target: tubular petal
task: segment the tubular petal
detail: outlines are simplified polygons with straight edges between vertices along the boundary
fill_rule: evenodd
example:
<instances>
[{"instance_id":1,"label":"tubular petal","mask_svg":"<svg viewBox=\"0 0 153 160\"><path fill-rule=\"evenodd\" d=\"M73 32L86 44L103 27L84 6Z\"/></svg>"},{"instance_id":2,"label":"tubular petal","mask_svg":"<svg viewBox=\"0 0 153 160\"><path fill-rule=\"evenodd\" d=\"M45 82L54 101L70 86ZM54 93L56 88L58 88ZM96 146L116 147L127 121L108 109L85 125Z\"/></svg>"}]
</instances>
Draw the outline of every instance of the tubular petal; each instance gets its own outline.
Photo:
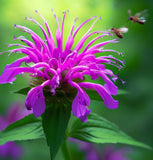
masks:
<instances>
[{"instance_id":1,"label":"tubular petal","mask_svg":"<svg viewBox=\"0 0 153 160\"><path fill-rule=\"evenodd\" d=\"M107 108L112 109L116 109L118 106L118 101L113 99L112 97L106 89L101 85L87 82L83 82L79 83L80 86L85 88L88 89L92 89L96 90L103 100L105 105L106 105Z\"/></svg>"},{"instance_id":2,"label":"tubular petal","mask_svg":"<svg viewBox=\"0 0 153 160\"><path fill-rule=\"evenodd\" d=\"M86 102L86 100L82 93L78 92L78 93L76 97L73 101L72 105L72 109L73 115L79 118L80 118L80 119L82 122L86 122L87 120L87 115L91 113L90 112L91 110L87 108L86 103L82 103L82 102Z\"/></svg>"},{"instance_id":3,"label":"tubular petal","mask_svg":"<svg viewBox=\"0 0 153 160\"><path fill-rule=\"evenodd\" d=\"M33 88L28 92L27 97L25 103L26 106L28 110L33 109L33 112L35 116L36 117L40 116L45 110L46 106L45 102L45 98L43 94L43 88L42 86L38 86L38 87Z\"/></svg>"}]
</instances>

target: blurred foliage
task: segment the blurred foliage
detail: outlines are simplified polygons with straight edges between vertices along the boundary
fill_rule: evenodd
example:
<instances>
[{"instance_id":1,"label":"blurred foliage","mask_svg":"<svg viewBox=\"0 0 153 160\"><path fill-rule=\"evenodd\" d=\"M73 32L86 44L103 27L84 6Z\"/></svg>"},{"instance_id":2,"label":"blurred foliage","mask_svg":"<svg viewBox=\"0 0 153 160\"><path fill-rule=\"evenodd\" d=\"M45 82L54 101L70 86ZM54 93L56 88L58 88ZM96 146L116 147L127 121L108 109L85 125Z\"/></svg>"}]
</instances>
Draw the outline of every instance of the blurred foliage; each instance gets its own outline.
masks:
<instances>
[{"instance_id":1,"label":"blurred foliage","mask_svg":"<svg viewBox=\"0 0 153 160\"><path fill-rule=\"evenodd\" d=\"M118 79L117 83L120 88L127 90L129 94L116 96L115 99L119 99L120 103L119 108L115 110L109 110L101 103L92 101L90 106L93 112L97 112L109 120L117 124L122 129L131 136L152 146L153 146L153 85L153 44L152 46L153 38L152 34L153 20L152 18L153 14L153 0L135 0L131 1L115 0L76 0L72 1L68 0L21 0L0 0L0 52L8 50L6 43L13 43L13 36L18 36L24 33L13 27L14 24L18 24L25 25L41 34L39 28L31 22L24 20L24 17L31 16L37 20L40 20L39 16L33 10L38 10L49 22L53 33L55 33L56 25L51 12L49 8L53 8L59 17L62 16L62 11L69 10L66 20L67 25L66 26L64 32L67 35L72 24L75 17L78 17L77 25L81 23L82 21L95 15L102 17L102 21L98 21L98 22L93 29L106 31L106 28L110 28L114 27L119 28L124 26L129 28L129 32L124 34L124 38L120 40L120 43L108 45L107 47L124 53L126 62L124 69L119 72L120 78L127 82L124 86ZM21 77L19 75L17 79L14 83L14 85L8 84L0 85L0 111L1 113L5 112L6 107L10 105L14 101L23 101L26 97L21 95L10 93L11 91L15 91L26 86L28 82ZM21 142L25 149L25 154L23 160L36 159L48 159L47 145L42 141ZM134 14L148 8L148 16L146 17L147 21L145 25L135 24L128 20L127 10L131 9ZM131 160L142 160L146 159L149 160L153 159L153 152L146 150L137 148L133 148L133 152L131 155ZM0 73L2 72L6 64L8 64L15 60L18 55L11 55L8 59L8 54L6 53L0 56ZM76 37L77 41L89 26L89 24L84 27L81 34ZM61 156L59 151L58 159L62 160ZM74 156L76 153L76 148L73 148L74 152ZM66 41L66 35L64 39ZM114 35L113 38L117 38Z\"/></svg>"}]
</instances>

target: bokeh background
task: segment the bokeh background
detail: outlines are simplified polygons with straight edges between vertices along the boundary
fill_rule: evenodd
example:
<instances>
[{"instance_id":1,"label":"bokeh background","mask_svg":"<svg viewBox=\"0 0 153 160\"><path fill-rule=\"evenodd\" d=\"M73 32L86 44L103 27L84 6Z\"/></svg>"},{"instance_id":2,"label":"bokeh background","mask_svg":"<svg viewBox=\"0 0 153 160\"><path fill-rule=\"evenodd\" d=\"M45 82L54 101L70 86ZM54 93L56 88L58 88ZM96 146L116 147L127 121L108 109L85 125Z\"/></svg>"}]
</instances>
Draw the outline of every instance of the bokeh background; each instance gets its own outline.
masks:
<instances>
[{"instance_id":1,"label":"bokeh background","mask_svg":"<svg viewBox=\"0 0 153 160\"><path fill-rule=\"evenodd\" d=\"M114 27L119 28L124 26L129 28L129 32L124 34L124 38L120 40L120 43L106 46L108 48L116 50L124 53L126 64L124 68L120 71L115 70L116 74L118 72L121 79L127 82L123 85L119 80L116 82L120 88L126 90L128 94L119 95L115 98L120 100L119 108L115 110L108 110L103 104L99 102L92 101L90 106L93 112L96 112L111 121L115 123L124 131L136 139L152 146L153 146L153 31L153 0L134 0L130 1L116 0L53 0L0 0L0 52L8 50L7 43L13 43L13 36L23 35L23 33L13 27L14 24L18 24L25 25L39 33L41 35L39 28L34 24L25 20L25 17L32 17L43 22L35 12L37 10L47 19L51 27L53 33L55 33L56 25L53 15L50 9L53 8L57 14L58 17L62 17L62 11L69 10L66 19L66 26L64 32L66 36L69 32L69 29L73 22L74 18L78 17L77 25L83 21L95 15L102 18L95 26L93 30L102 30L106 31L106 28L110 28ZM27 86L28 81L19 76L13 84L8 84L0 85L0 114L4 114L7 107L14 101L25 101L25 96L14 94L11 92ZM20 145L23 146L25 151L21 160L29 160L33 159L42 160L42 159L49 160L49 152L46 143L42 140L38 141L31 141L21 142ZM134 160L153 160L153 151L143 149L124 145L114 145L117 147L129 147L132 151L129 155L129 159ZM146 16L147 21L145 25L134 24L128 21L127 9L131 9L134 14L148 8L148 12ZM0 72L1 74L6 64L8 64L21 55L11 55L9 58L7 53L0 55ZM71 152L73 156L73 159L83 158L84 153L71 143L70 145L72 149ZM81 34L75 39L79 39L89 26L90 23L84 27ZM62 160L61 154L59 151L57 159ZM99 151L103 149L104 145L98 145ZM113 37L109 37L109 39L116 38L115 35Z\"/></svg>"}]
</instances>

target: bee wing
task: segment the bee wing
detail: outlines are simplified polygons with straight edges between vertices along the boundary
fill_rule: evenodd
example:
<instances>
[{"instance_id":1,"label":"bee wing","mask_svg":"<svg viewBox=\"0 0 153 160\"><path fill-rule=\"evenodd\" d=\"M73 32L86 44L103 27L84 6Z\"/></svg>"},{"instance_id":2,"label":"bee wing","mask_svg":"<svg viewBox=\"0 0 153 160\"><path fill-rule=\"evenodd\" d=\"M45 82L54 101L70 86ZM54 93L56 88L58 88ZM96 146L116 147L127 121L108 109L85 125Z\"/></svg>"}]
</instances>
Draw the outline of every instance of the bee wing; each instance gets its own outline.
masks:
<instances>
[{"instance_id":1,"label":"bee wing","mask_svg":"<svg viewBox=\"0 0 153 160\"><path fill-rule=\"evenodd\" d=\"M145 17L141 17L137 19L141 21L143 22L147 22L146 21Z\"/></svg>"},{"instance_id":2,"label":"bee wing","mask_svg":"<svg viewBox=\"0 0 153 160\"><path fill-rule=\"evenodd\" d=\"M132 12L129 8L128 12L129 16L132 16Z\"/></svg>"},{"instance_id":3,"label":"bee wing","mask_svg":"<svg viewBox=\"0 0 153 160\"><path fill-rule=\"evenodd\" d=\"M141 20L146 20L146 18L144 17L141 17L137 19Z\"/></svg>"},{"instance_id":4,"label":"bee wing","mask_svg":"<svg viewBox=\"0 0 153 160\"><path fill-rule=\"evenodd\" d=\"M135 14L136 15L134 16L139 18L140 16L148 11L146 8L145 10L144 10L140 12Z\"/></svg>"},{"instance_id":5,"label":"bee wing","mask_svg":"<svg viewBox=\"0 0 153 160\"><path fill-rule=\"evenodd\" d=\"M123 27L118 30L123 33L124 33L128 32L128 28L127 27Z\"/></svg>"},{"instance_id":6,"label":"bee wing","mask_svg":"<svg viewBox=\"0 0 153 160\"><path fill-rule=\"evenodd\" d=\"M139 18L140 21L144 23L147 21L144 19Z\"/></svg>"}]
</instances>

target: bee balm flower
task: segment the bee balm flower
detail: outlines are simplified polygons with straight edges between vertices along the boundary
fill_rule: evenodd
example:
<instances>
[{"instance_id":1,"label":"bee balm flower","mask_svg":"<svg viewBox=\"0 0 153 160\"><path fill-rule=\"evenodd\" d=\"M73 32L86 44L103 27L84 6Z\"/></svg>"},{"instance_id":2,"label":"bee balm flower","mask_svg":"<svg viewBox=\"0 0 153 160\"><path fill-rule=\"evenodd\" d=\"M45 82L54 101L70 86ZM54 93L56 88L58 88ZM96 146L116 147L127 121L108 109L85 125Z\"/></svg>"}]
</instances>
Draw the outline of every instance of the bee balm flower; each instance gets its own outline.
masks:
<instances>
[{"instance_id":1,"label":"bee balm flower","mask_svg":"<svg viewBox=\"0 0 153 160\"><path fill-rule=\"evenodd\" d=\"M111 95L116 95L118 89L110 79L110 78L115 79L116 77L111 70L105 68L105 64L109 64L115 66L120 69L122 66L123 62L117 59L112 56L95 56L95 54L106 52L117 52L113 50L104 50L103 48L106 44L119 42L115 39L98 43L93 43L97 40L102 38L102 37L110 35L110 33L101 31L97 31L91 32L94 25L99 18L93 17L85 21L81 24L75 29L76 18L73 24L69 34L64 48L63 43L63 34L64 24L66 12L64 12L61 28L58 20L56 15L53 10L52 10L57 23L56 40L53 39L53 36L46 20L36 11L41 17L43 19L46 29L35 20L31 18L26 18L26 19L35 23L42 30L45 39L41 39L35 32L24 26L16 25L14 26L18 28L31 35L33 42L21 36L17 38L13 38L20 40L25 43L25 45L17 44L11 44L8 46L17 46L20 48L13 49L6 52L15 53L19 52L25 54L25 57L21 58L17 60L11 64L6 65L5 69L0 77L0 83L8 83L12 82L16 79L16 75L25 73L29 73L33 78L33 83L32 87L28 93L25 103L28 110L32 109L35 116L36 117L40 116L44 111L46 107L45 97L44 92L48 92L50 95L55 96L58 90L62 90L65 93L73 91L71 90L76 90L78 94L75 94L74 99L72 103L72 109L73 115L79 118L83 122L87 122L87 116L90 112L90 109L88 107L90 103L90 98L83 88L87 89L96 90L103 100L105 105L110 109L114 109L118 107L118 101L113 99ZM88 22L94 20L95 20L89 29L81 38L77 44L73 47L75 37L81 28ZM84 81L86 75L90 76L92 80L98 79L100 77L105 83L105 85L98 84ZM93 36L94 34L95 36L85 47L85 43L89 37ZM26 67L22 67L22 63L26 63Z\"/></svg>"}]
</instances>

